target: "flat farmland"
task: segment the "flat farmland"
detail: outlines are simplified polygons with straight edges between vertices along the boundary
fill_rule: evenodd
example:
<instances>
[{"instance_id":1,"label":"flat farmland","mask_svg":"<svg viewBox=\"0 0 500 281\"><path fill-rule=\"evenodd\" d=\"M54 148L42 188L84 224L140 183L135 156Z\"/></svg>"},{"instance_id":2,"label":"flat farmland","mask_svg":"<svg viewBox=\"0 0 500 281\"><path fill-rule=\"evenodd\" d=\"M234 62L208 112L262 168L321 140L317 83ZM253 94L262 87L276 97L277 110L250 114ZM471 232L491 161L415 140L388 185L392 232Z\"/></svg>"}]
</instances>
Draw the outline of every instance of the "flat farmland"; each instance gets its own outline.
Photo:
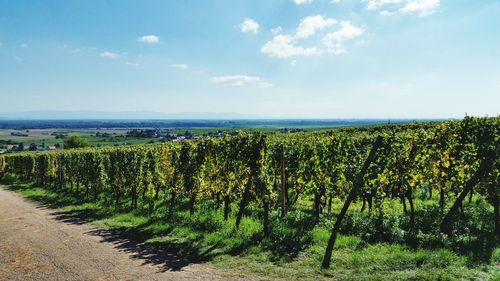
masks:
<instances>
[{"instance_id":1,"label":"flat farmland","mask_svg":"<svg viewBox=\"0 0 500 281\"><path fill-rule=\"evenodd\" d=\"M58 144L56 143L62 144L63 140L62 138L55 138L59 135L76 135L88 138L93 145L111 145L117 143L130 143L135 144L147 142L149 140L134 138L127 138L125 133L129 130L123 129L34 129L24 130L2 129L0 131L0 141L11 142L14 144L22 143L26 146L28 146L32 143L39 145L45 144L47 146ZM96 136L97 133L101 134L106 134L109 136Z\"/></svg>"}]
</instances>

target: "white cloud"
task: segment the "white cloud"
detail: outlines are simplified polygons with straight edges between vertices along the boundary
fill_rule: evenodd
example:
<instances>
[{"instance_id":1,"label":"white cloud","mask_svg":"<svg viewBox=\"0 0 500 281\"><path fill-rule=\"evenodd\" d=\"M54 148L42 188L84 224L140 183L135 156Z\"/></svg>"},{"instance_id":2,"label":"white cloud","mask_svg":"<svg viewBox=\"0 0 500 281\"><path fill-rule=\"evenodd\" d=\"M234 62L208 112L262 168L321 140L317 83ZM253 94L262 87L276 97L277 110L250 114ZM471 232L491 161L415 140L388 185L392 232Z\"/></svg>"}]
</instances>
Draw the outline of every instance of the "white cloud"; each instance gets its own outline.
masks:
<instances>
[{"instance_id":1,"label":"white cloud","mask_svg":"<svg viewBox=\"0 0 500 281\"><path fill-rule=\"evenodd\" d=\"M312 0L293 0L294 3L298 5L306 4L310 4L314 1Z\"/></svg>"},{"instance_id":2,"label":"white cloud","mask_svg":"<svg viewBox=\"0 0 500 281\"><path fill-rule=\"evenodd\" d=\"M287 58L297 56L308 56L321 54L321 51L315 47L304 47L297 44L299 40L306 39L316 34L317 31L324 29L337 23L335 19L326 18L321 15L314 16L310 16L302 19L297 28L295 34L291 35L287 34L277 34L272 40L267 42L261 49L261 52L272 57Z\"/></svg>"},{"instance_id":3,"label":"white cloud","mask_svg":"<svg viewBox=\"0 0 500 281\"><path fill-rule=\"evenodd\" d=\"M290 63L291 66L295 66L297 64L297 60L292 60Z\"/></svg>"},{"instance_id":4,"label":"white cloud","mask_svg":"<svg viewBox=\"0 0 500 281\"><path fill-rule=\"evenodd\" d=\"M279 25L278 27L271 29L271 33L276 34L277 34L281 33L282 29L281 25L280 27Z\"/></svg>"},{"instance_id":5,"label":"white cloud","mask_svg":"<svg viewBox=\"0 0 500 281\"><path fill-rule=\"evenodd\" d=\"M395 14L396 12L405 13L415 13L424 16L432 14L436 12L440 5L440 0L363 0L363 2L367 2L366 7L369 10L376 10L384 8L384 10L380 12L380 15L386 16Z\"/></svg>"},{"instance_id":6,"label":"white cloud","mask_svg":"<svg viewBox=\"0 0 500 281\"><path fill-rule=\"evenodd\" d=\"M323 43L327 48L329 52L335 54L339 54L345 52L344 44L345 42L361 35L365 32L361 29L353 25L348 21L342 21L340 24L341 28L337 31L326 34L322 39Z\"/></svg>"},{"instance_id":7,"label":"white cloud","mask_svg":"<svg viewBox=\"0 0 500 281\"><path fill-rule=\"evenodd\" d=\"M257 76L239 75L231 75L227 76L220 76L212 77L211 81L216 84L220 84L234 86L243 86L248 84L252 84L256 85L260 87L269 87L273 84L267 83L269 82L262 81L262 78Z\"/></svg>"},{"instance_id":8,"label":"white cloud","mask_svg":"<svg viewBox=\"0 0 500 281\"><path fill-rule=\"evenodd\" d=\"M261 48L261 52L268 55L272 57L287 58L297 56L307 56L316 55L322 52L315 47L308 48L296 45L296 40L294 36L288 35L279 34L269 41Z\"/></svg>"},{"instance_id":9,"label":"white cloud","mask_svg":"<svg viewBox=\"0 0 500 281\"><path fill-rule=\"evenodd\" d=\"M391 16L395 14L395 12L393 12L386 10L384 10L379 13L379 14L383 16Z\"/></svg>"},{"instance_id":10,"label":"white cloud","mask_svg":"<svg viewBox=\"0 0 500 281\"><path fill-rule=\"evenodd\" d=\"M189 69L189 65L187 64L171 64L171 67L174 68L178 69L185 70Z\"/></svg>"},{"instance_id":11,"label":"white cloud","mask_svg":"<svg viewBox=\"0 0 500 281\"><path fill-rule=\"evenodd\" d=\"M139 63L131 62L126 62L125 64L129 66L133 66L134 67L139 66Z\"/></svg>"},{"instance_id":12,"label":"white cloud","mask_svg":"<svg viewBox=\"0 0 500 281\"><path fill-rule=\"evenodd\" d=\"M406 0L365 0L366 3L367 1L367 6L366 4L367 9L372 10L376 10L386 5L399 4Z\"/></svg>"},{"instance_id":13,"label":"white cloud","mask_svg":"<svg viewBox=\"0 0 500 281\"><path fill-rule=\"evenodd\" d=\"M140 42L146 43L149 44L154 44L159 42L160 40L158 36L154 35L146 35L136 39Z\"/></svg>"},{"instance_id":14,"label":"white cloud","mask_svg":"<svg viewBox=\"0 0 500 281\"><path fill-rule=\"evenodd\" d=\"M104 58L111 59L116 59L120 56L117 54L112 52L106 51L101 53L100 54L99 56Z\"/></svg>"},{"instance_id":15,"label":"white cloud","mask_svg":"<svg viewBox=\"0 0 500 281\"><path fill-rule=\"evenodd\" d=\"M254 20L249 18L247 18L240 24L241 32L245 33L249 32L254 33L258 33L260 25Z\"/></svg>"},{"instance_id":16,"label":"white cloud","mask_svg":"<svg viewBox=\"0 0 500 281\"><path fill-rule=\"evenodd\" d=\"M302 56L321 55L325 50L325 48L317 46L307 47L301 46L301 42L316 35L319 31L324 30L330 27L337 25L337 20L330 18L326 18L320 15L306 17L301 20L294 34L280 34L276 35L261 48L261 52L271 57L284 58ZM327 33L322 40L327 52L334 54L338 54L345 51L343 43L347 41L363 34L363 30L354 26L349 22L345 21L340 24L340 29L334 32Z\"/></svg>"},{"instance_id":17,"label":"white cloud","mask_svg":"<svg viewBox=\"0 0 500 281\"><path fill-rule=\"evenodd\" d=\"M317 31L336 24L338 22L334 19L326 18L320 15L310 16L302 19L296 31L295 38L298 39L304 39L314 35Z\"/></svg>"},{"instance_id":18,"label":"white cloud","mask_svg":"<svg viewBox=\"0 0 500 281\"><path fill-rule=\"evenodd\" d=\"M424 16L432 14L439 8L440 4L440 0L413 0L408 2L407 2L405 6L400 9L401 12L406 13L418 13L422 16Z\"/></svg>"},{"instance_id":19,"label":"white cloud","mask_svg":"<svg viewBox=\"0 0 500 281\"><path fill-rule=\"evenodd\" d=\"M22 45L21 43L19 47L22 48L29 48L29 45L25 43L22 43Z\"/></svg>"}]
</instances>

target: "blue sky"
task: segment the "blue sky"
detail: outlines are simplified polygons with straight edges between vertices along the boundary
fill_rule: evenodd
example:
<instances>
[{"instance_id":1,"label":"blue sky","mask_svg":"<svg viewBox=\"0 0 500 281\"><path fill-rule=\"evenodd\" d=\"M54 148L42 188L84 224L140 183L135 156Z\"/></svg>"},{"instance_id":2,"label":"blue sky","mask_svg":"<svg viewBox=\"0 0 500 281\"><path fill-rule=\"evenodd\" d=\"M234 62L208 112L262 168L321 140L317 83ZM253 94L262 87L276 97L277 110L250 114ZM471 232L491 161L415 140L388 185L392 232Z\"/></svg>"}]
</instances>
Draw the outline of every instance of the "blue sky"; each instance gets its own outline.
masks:
<instances>
[{"instance_id":1,"label":"blue sky","mask_svg":"<svg viewBox=\"0 0 500 281\"><path fill-rule=\"evenodd\" d=\"M74 1L0 0L0 112L40 110L99 111L152 111L172 113L187 112L234 112L259 117L312 118L415 118L460 117L466 115L500 115L500 0L242 0L114 1L96 0Z\"/></svg>"}]
</instances>

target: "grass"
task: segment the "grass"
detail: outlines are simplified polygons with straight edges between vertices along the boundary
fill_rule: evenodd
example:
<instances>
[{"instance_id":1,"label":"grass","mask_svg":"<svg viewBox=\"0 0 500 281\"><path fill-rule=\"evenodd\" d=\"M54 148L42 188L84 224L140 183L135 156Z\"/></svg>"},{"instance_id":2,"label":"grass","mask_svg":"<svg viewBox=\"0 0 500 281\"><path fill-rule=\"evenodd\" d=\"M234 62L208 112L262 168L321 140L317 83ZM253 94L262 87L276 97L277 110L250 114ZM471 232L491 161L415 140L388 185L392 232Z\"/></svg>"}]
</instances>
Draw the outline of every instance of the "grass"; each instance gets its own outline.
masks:
<instances>
[{"instance_id":1,"label":"grass","mask_svg":"<svg viewBox=\"0 0 500 281\"><path fill-rule=\"evenodd\" d=\"M258 207L249 206L255 216L244 217L239 231L234 229L235 206L228 222L224 222L222 212L215 209L212 203L208 201L201 204L193 216L181 206L169 213L163 200L156 201L152 213L149 205L141 205L135 210L117 208L102 198L97 202L84 198L83 194L64 191L54 191L26 184L13 184L1 187L13 190L48 207L57 209L58 218L68 223L89 223L139 243L143 243L180 256L185 263L208 261L230 275L256 277L264 279L315 280L500 280L500 248L496 247L477 251L486 253L479 259L474 256L472 246L479 245L472 236L467 239L459 235L455 240L447 238L437 246L425 241L439 238L419 238L422 233L410 237L408 233L398 234L398 225L405 225L398 216L400 206L391 202L386 202L388 229L397 229L387 235L389 241L377 240L372 242L367 234L359 235L364 228L377 227L359 212L359 203L355 204L346 223L343 234L339 236L334 251L331 270L320 270L320 264L329 235L332 219L327 216L318 224L312 224L307 213L302 211L290 212L282 222L275 213L271 214L271 235L266 238L262 237L262 224L258 216ZM408 237L421 242L416 248L405 242ZM420 212L431 212L426 206L431 204L418 202ZM417 224L426 225L425 213L418 216ZM480 199L476 207L478 213L483 212ZM335 202L334 213L338 212L341 202ZM128 202L123 202L123 206L127 206Z\"/></svg>"}]
</instances>

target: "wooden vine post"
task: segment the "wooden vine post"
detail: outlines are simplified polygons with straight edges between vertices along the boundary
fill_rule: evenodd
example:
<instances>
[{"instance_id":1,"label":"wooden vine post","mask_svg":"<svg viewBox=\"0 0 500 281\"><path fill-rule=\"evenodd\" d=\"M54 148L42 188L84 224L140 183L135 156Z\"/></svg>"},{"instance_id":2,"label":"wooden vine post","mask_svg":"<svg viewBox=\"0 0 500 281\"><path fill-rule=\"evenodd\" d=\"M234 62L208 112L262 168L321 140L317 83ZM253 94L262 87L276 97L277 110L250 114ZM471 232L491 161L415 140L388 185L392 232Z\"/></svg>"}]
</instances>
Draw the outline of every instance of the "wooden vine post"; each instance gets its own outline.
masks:
<instances>
[{"instance_id":1,"label":"wooden vine post","mask_svg":"<svg viewBox=\"0 0 500 281\"><path fill-rule=\"evenodd\" d=\"M326 248L324 257L322 263L322 268L327 270L330 266L332 253L338 232L339 232L342 221L345 216L350 205L355 198L359 191L363 185L364 181L364 177L370 165L374 161L378 149L382 143L382 137L378 136L373 145L368 157L365 161L360 172L356 178L353 187L350 192L338 216L334 226Z\"/></svg>"},{"instance_id":2,"label":"wooden vine post","mask_svg":"<svg viewBox=\"0 0 500 281\"><path fill-rule=\"evenodd\" d=\"M281 179L281 216L284 217L286 213L286 187L285 166L285 157L284 144L280 144L280 159Z\"/></svg>"},{"instance_id":3,"label":"wooden vine post","mask_svg":"<svg viewBox=\"0 0 500 281\"><path fill-rule=\"evenodd\" d=\"M495 159L493 155L489 153L484 160L483 158L478 169L474 175L467 181L462 191L455 201L453 205L448 212L444 218L440 226L441 232L450 235L452 231L451 226L452 221L457 213L463 201L466 197L468 193L472 190L474 186L478 184L481 180L489 171Z\"/></svg>"}]
</instances>

